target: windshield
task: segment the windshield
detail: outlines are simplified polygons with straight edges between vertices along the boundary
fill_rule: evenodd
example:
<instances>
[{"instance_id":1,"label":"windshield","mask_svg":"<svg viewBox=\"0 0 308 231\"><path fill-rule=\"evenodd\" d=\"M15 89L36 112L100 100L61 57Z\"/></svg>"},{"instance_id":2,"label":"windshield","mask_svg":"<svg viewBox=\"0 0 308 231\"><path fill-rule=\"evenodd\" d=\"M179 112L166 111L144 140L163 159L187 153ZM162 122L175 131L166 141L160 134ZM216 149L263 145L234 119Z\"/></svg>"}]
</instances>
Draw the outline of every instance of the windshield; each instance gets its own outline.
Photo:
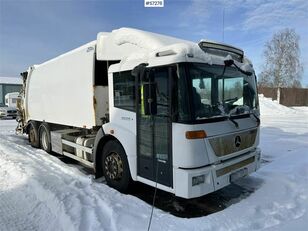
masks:
<instances>
[{"instance_id":1,"label":"windshield","mask_svg":"<svg viewBox=\"0 0 308 231\"><path fill-rule=\"evenodd\" d=\"M183 79L179 81L178 86L179 104L179 117L184 119L189 117L193 120L198 120L237 115L248 114L253 109L257 107L256 88L255 75L248 76L240 72L237 68L228 66L193 63L180 65L180 75L186 75L186 84ZM187 115L190 111L191 116ZM187 98L189 98L189 102L187 102Z\"/></svg>"}]
</instances>

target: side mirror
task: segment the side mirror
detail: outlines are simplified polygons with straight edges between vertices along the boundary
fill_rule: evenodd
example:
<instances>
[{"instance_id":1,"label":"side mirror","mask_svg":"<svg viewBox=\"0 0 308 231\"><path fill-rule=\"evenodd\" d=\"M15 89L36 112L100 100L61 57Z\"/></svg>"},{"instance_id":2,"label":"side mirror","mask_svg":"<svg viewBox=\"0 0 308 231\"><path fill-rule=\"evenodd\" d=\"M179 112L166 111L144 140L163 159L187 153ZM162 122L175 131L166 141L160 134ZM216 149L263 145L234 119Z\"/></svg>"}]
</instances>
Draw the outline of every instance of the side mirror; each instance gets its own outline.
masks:
<instances>
[{"instance_id":1,"label":"side mirror","mask_svg":"<svg viewBox=\"0 0 308 231\"><path fill-rule=\"evenodd\" d=\"M141 93L140 91L141 97L141 114L146 115L156 115L157 113L157 98L156 91L157 85L153 80L153 72L145 67L149 64L145 63L141 63L132 70L131 74L137 78L137 81L141 83Z\"/></svg>"},{"instance_id":2,"label":"side mirror","mask_svg":"<svg viewBox=\"0 0 308 231\"><path fill-rule=\"evenodd\" d=\"M143 79L146 74L146 69L147 71L146 67L148 64L146 63L142 63L140 64L134 68L131 72L132 76L135 76L136 78Z\"/></svg>"}]
</instances>

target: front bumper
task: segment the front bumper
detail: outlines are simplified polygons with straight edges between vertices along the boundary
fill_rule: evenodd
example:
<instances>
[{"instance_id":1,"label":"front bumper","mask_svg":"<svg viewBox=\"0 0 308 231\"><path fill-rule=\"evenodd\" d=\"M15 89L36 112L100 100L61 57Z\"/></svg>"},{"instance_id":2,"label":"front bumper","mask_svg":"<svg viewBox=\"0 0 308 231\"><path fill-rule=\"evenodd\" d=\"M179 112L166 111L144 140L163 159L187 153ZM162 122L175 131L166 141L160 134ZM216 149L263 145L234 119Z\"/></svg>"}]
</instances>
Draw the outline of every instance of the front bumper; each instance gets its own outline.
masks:
<instances>
[{"instance_id":1,"label":"front bumper","mask_svg":"<svg viewBox=\"0 0 308 231\"><path fill-rule=\"evenodd\" d=\"M0 113L0 117L3 118L16 118L17 117L17 113Z\"/></svg>"},{"instance_id":2,"label":"front bumper","mask_svg":"<svg viewBox=\"0 0 308 231\"><path fill-rule=\"evenodd\" d=\"M230 176L236 174L237 172L245 170L245 174L243 175L248 175L260 168L261 152L259 148L256 149L238 157L236 157L218 164L214 164L206 167L194 169L184 169L178 168L174 169L174 178L175 180L174 185L175 195L186 199L192 198L199 197L220 189L230 184ZM196 179L201 179L201 183L196 184Z\"/></svg>"}]
</instances>

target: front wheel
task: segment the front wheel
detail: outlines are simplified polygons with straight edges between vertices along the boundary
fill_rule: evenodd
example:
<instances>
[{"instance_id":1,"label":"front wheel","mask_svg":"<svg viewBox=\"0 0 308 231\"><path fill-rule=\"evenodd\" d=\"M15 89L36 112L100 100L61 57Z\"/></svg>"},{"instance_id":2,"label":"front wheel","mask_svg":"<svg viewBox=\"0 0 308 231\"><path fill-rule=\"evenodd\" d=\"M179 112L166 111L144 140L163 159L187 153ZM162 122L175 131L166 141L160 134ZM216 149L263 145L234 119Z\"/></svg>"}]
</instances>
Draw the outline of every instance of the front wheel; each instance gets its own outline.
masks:
<instances>
[{"instance_id":1,"label":"front wheel","mask_svg":"<svg viewBox=\"0 0 308 231\"><path fill-rule=\"evenodd\" d=\"M114 188L123 193L127 192L129 188L131 181L131 177L130 173L126 154L122 146L116 141L108 141L103 149L102 158L102 167L104 175L108 185Z\"/></svg>"}]
</instances>

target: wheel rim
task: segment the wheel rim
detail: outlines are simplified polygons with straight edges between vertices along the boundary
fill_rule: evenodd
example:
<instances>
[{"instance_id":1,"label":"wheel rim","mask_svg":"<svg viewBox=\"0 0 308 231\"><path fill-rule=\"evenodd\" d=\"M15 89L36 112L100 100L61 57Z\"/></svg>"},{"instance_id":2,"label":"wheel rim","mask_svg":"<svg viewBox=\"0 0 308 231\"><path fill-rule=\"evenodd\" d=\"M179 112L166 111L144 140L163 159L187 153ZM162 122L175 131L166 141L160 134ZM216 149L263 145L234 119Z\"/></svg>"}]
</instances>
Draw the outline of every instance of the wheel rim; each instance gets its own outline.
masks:
<instances>
[{"instance_id":1,"label":"wheel rim","mask_svg":"<svg viewBox=\"0 0 308 231\"><path fill-rule=\"evenodd\" d=\"M109 154L105 159L104 168L105 166L105 173L109 179L110 178L112 180L118 180L122 178L123 174L123 163L121 158L118 153L113 152Z\"/></svg>"},{"instance_id":2,"label":"wheel rim","mask_svg":"<svg viewBox=\"0 0 308 231\"><path fill-rule=\"evenodd\" d=\"M48 146L47 141L48 140L46 131L44 130L42 131L41 140L42 148L45 150L47 150Z\"/></svg>"}]
</instances>

